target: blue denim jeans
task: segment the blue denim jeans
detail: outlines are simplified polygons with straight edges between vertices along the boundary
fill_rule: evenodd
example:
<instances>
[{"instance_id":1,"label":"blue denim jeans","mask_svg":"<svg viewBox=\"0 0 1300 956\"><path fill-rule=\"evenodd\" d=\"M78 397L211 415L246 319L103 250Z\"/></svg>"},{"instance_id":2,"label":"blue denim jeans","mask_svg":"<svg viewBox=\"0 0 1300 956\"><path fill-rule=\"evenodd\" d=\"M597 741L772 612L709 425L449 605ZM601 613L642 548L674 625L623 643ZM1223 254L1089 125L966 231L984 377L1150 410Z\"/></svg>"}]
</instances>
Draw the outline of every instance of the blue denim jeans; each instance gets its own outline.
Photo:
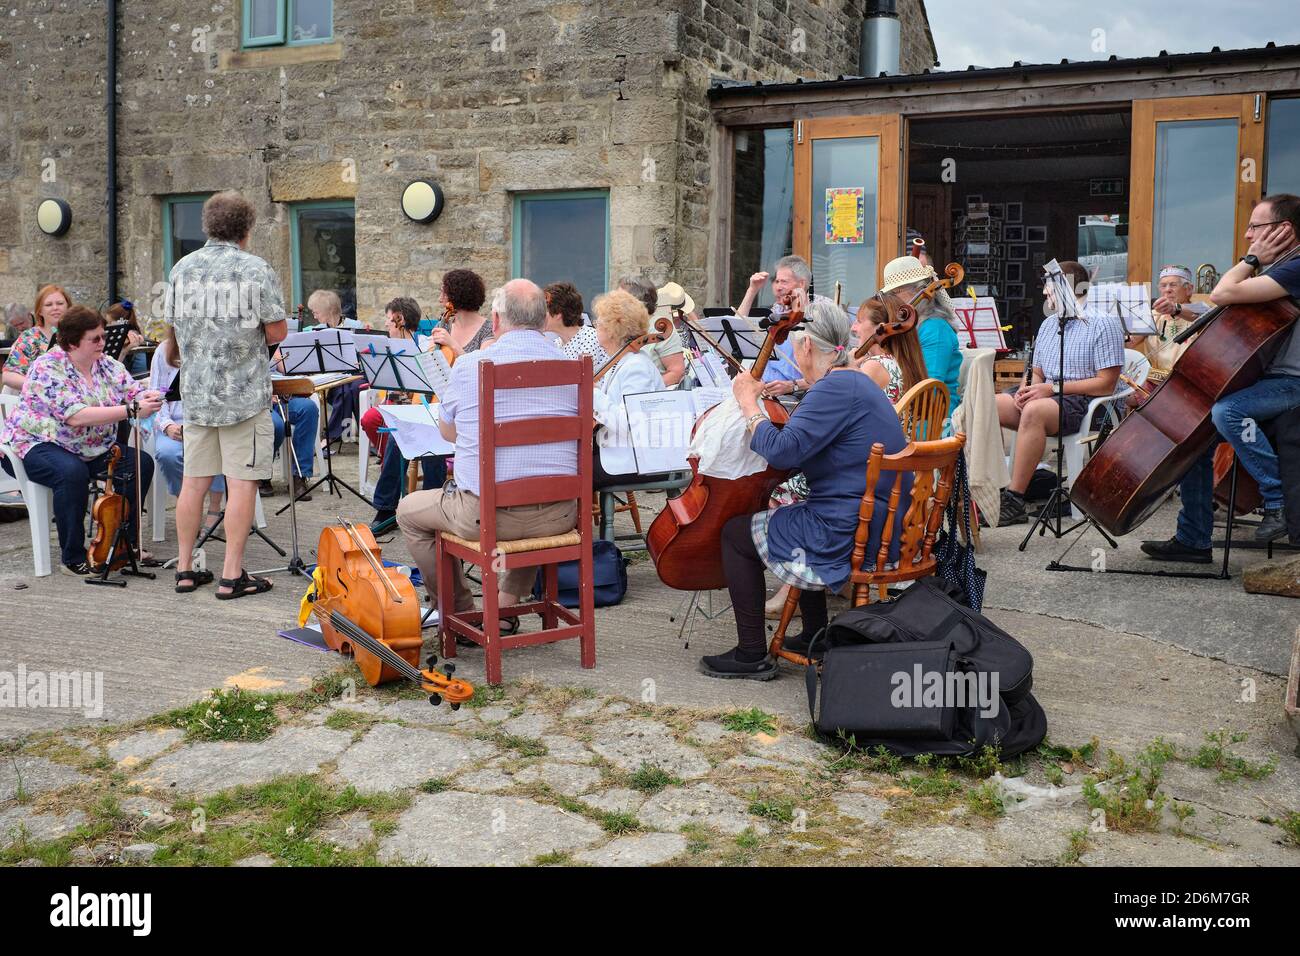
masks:
<instances>
[{"instance_id":1,"label":"blue denim jeans","mask_svg":"<svg viewBox=\"0 0 1300 956\"><path fill-rule=\"evenodd\" d=\"M406 462L391 435L387 443L379 477L376 483L372 505L379 511L396 509L402 493ZM421 459L424 491L440 487L445 483L447 471L445 456L428 456Z\"/></svg>"},{"instance_id":2,"label":"blue denim jeans","mask_svg":"<svg viewBox=\"0 0 1300 956\"><path fill-rule=\"evenodd\" d=\"M314 469L315 449L319 427L319 409L312 399L302 396L292 396L288 402L288 410L293 432L293 449L296 460L294 464L294 474L306 478L312 477ZM284 423L279 402L272 405L272 418L274 429L274 450L278 453L284 441Z\"/></svg>"},{"instance_id":3,"label":"blue denim jeans","mask_svg":"<svg viewBox=\"0 0 1300 956\"><path fill-rule=\"evenodd\" d=\"M1225 397L1213 406L1212 418L1220 435L1229 442L1245 468L1257 481L1265 509L1283 508L1282 487L1277 456L1262 428L1263 423L1300 405L1300 376L1267 376L1255 384ZM1178 518L1176 537L1186 546L1203 549L1211 547L1213 528L1213 446L1183 478L1180 487L1182 505Z\"/></svg>"},{"instance_id":4,"label":"blue denim jeans","mask_svg":"<svg viewBox=\"0 0 1300 956\"><path fill-rule=\"evenodd\" d=\"M53 489L53 514L57 529L62 563L71 566L87 561L85 542L85 520L89 496L89 482L92 477L101 479L106 476L109 452L88 462L52 443L42 442L31 447L23 458L24 467L30 480ZM117 490L127 496L132 516L135 510L135 457L133 451L123 446L123 455L114 472L114 484ZM151 457L141 454L141 499L147 495L153 477L154 463ZM135 528L133 520L128 519L127 531L134 541ZM8 459L2 459L5 471L11 474Z\"/></svg>"},{"instance_id":5,"label":"blue denim jeans","mask_svg":"<svg viewBox=\"0 0 1300 956\"><path fill-rule=\"evenodd\" d=\"M160 432L155 436L155 456L157 468L161 473L170 494L174 496L179 495L183 480L183 441L177 441ZM224 477L219 475L213 478L210 491L224 495L225 489Z\"/></svg>"}]
</instances>

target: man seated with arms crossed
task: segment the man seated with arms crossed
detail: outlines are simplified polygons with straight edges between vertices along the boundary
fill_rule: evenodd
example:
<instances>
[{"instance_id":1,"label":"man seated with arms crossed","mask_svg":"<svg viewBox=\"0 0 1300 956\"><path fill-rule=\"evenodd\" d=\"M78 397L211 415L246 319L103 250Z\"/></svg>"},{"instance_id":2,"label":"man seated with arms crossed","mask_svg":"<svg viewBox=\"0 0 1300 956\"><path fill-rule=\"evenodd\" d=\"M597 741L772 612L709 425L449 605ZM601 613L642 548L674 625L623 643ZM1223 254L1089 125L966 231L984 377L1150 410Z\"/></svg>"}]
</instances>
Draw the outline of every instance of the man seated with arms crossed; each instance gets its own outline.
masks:
<instances>
[{"instance_id":1,"label":"man seated with arms crossed","mask_svg":"<svg viewBox=\"0 0 1300 956\"><path fill-rule=\"evenodd\" d=\"M1089 274L1079 262L1066 261L1059 264L1075 291L1079 317L1067 320L1064 339L1064 382L1056 381L1061 373L1060 336L1054 290L1050 283L1043 290L1051 313L1039 327L1032 362L1032 384L996 396L1001 427L1018 431L1010 484L1002 493L999 525L1019 524L1027 521L1024 494L1043 453L1047 436L1056 436L1060 428L1060 409L1064 406L1064 436L1076 434L1092 398L1114 394L1124 362L1123 329L1117 318L1084 313Z\"/></svg>"},{"instance_id":2,"label":"man seated with arms crossed","mask_svg":"<svg viewBox=\"0 0 1300 956\"><path fill-rule=\"evenodd\" d=\"M213 194L204 204L202 218L207 244L178 261L170 273L164 317L173 328L183 363L180 389L186 417L183 433L184 477L176 508L179 550L175 589L185 594L213 581L211 572L193 570L193 550L203 515L203 504L215 476L225 474L227 487L226 550L217 599L227 600L271 590L271 580L251 577L243 568L244 550L253 521L259 480L271 478L274 432L270 409L272 392L269 346L280 343L288 333L280 280L265 260L247 251L256 215L252 204L234 191Z\"/></svg>"},{"instance_id":3,"label":"man seated with arms crossed","mask_svg":"<svg viewBox=\"0 0 1300 956\"><path fill-rule=\"evenodd\" d=\"M531 281L516 278L501 288L492 302L491 319L495 341L491 348L463 354L453 366L447 395L440 395L439 428L445 440L455 443L456 479L442 488L409 493L397 506L397 521L432 597L436 586L436 534L442 530L473 541L478 539L480 514L478 372L484 359L500 365L516 362L557 360L556 345L542 333L546 326L546 302L542 290ZM496 476L498 484L528 477L577 474L577 443L569 441L497 449ZM564 534L575 529L580 513L577 501L497 509L498 538L509 540ZM505 390L496 396L497 423L578 414L577 387ZM518 568L501 575L498 583L499 607L511 606L532 589L536 568ZM463 612L473 607L472 594L462 572L455 576L454 610ZM511 634L518 628L517 618L508 622Z\"/></svg>"},{"instance_id":4,"label":"man seated with arms crossed","mask_svg":"<svg viewBox=\"0 0 1300 956\"><path fill-rule=\"evenodd\" d=\"M1293 329L1258 383L1222 397L1212 408L1212 418L1219 435L1231 444L1239 461L1258 483L1265 515L1254 536L1259 543L1270 542L1287 532L1279 459L1261 425L1300 406L1300 337ZM1278 264L1261 276L1256 272L1294 249L1300 241L1300 196L1280 194L1262 199L1253 209L1245 235L1250 243L1247 255L1223 276L1211 295L1216 306L1259 303L1300 295L1300 258ZM1176 533L1170 540L1143 542L1142 551L1157 560L1205 563L1212 562L1213 500L1213 454L1217 441L1183 478L1180 485L1181 504Z\"/></svg>"}]
</instances>

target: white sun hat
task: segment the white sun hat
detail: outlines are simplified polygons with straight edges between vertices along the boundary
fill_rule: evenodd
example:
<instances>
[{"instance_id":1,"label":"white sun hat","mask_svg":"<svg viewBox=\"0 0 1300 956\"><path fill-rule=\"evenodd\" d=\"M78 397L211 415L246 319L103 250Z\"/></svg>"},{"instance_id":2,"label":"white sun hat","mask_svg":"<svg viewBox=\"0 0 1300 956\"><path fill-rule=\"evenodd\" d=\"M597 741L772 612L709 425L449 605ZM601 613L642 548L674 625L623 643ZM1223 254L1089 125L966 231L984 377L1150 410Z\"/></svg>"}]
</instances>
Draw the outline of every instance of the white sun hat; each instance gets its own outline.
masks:
<instances>
[{"instance_id":1,"label":"white sun hat","mask_svg":"<svg viewBox=\"0 0 1300 956\"><path fill-rule=\"evenodd\" d=\"M923 264L916 258L908 255L891 260L885 267L880 292L888 292L918 282L931 282L937 277L933 268Z\"/></svg>"}]
</instances>

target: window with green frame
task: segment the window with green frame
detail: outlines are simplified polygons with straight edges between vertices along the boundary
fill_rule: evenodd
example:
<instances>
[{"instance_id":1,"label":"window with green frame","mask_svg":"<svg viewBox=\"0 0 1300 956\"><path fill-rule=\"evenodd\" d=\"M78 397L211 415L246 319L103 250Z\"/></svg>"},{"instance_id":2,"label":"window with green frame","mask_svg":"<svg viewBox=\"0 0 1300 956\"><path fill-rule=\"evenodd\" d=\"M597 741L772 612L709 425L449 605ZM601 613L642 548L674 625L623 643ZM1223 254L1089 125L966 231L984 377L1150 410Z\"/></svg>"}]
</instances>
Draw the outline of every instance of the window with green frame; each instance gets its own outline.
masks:
<instances>
[{"instance_id":1,"label":"window with green frame","mask_svg":"<svg viewBox=\"0 0 1300 956\"><path fill-rule=\"evenodd\" d=\"M207 238L202 227L202 207L211 194L204 193L169 196L164 198L162 204L163 228L163 275L165 279L177 261L204 245Z\"/></svg>"},{"instance_id":2,"label":"window with green frame","mask_svg":"<svg viewBox=\"0 0 1300 956\"><path fill-rule=\"evenodd\" d=\"M312 292L322 289L336 292L340 298L344 317L356 318L356 279L355 204L351 201L317 201L291 204L291 239L292 301L284 304L289 312L305 302Z\"/></svg>"},{"instance_id":3,"label":"window with green frame","mask_svg":"<svg viewBox=\"0 0 1300 956\"><path fill-rule=\"evenodd\" d=\"M542 287L552 282L567 281L577 286L589 314L591 301L609 288L609 196L607 190L582 190L515 194L513 201L512 276L528 278Z\"/></svg>"},{"instance_id":4,"label":"window with green frame","mask_svg":"<svg viewBox=\"0 0 1300 956\"><path fill-rule=\"evenodd\" d=\"M333 0L243 0L242 23L242 44L245 48L278 45L303 45L333 40Z\"/></svg>"}]
</instances>

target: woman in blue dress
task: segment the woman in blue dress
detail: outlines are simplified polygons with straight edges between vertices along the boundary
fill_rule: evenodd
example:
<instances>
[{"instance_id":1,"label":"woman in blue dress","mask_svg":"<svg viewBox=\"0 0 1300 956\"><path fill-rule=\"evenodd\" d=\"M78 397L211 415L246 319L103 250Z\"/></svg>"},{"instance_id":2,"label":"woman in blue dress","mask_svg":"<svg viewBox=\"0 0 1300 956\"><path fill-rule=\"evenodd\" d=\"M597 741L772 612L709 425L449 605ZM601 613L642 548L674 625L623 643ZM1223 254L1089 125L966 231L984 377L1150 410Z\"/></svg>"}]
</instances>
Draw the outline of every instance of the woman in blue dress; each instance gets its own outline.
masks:
<instances>
[{"instance_id":1,"label":"woman in blue dress","mask_svg":"<svg viewBox=\"0 0 1300 956\"><path fill-rule=\"evenodd\" d=\"M804 633L786 638L784 646L798 653L827 621L826 590L839 590L850 577L850 560L861 501L866 489L866 468L873 444L882 443L887 454L903 450L907 444L896 414L881 388L863 374L851 374L851 324L845 312L829 301L815 301L808 307L804 329L792 333L794 359L811 389L782 429L769 422L758 406L763 383L747 375L736 376L732 387L751 435L750 448L778 469L802 470L810 489L806 500L730 520L724 527L721 543L722 558L737 625L738 645L725 653L701 658L701 671L711 677L766 680L776 676L776 663L769 657L764 619L765 571L802 591L800 606ZM894 475L884 474L874 491L877 502L867 554L876 553Z\"/></svg>"}]
</instances>

